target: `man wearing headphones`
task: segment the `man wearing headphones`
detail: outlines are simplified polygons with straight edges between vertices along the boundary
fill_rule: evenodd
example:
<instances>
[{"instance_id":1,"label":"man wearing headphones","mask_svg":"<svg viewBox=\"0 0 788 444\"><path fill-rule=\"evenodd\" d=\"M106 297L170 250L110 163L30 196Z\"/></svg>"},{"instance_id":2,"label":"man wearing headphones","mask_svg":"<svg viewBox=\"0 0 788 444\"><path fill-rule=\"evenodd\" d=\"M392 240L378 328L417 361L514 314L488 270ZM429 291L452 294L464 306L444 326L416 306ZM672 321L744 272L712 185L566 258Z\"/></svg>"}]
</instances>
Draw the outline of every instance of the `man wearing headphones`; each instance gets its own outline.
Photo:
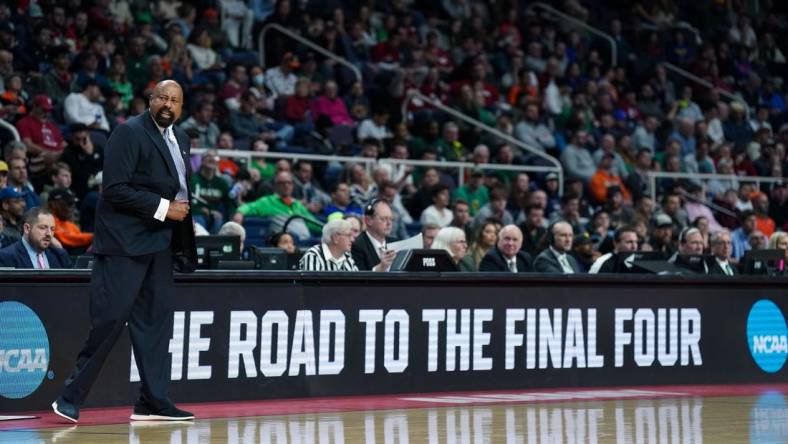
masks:
<instances>
[{"instance_id":1,"label":"man wearing headphones","mask_svg":"<svg viewBox=\"0 0 788 444\"><path fill-rule=\"evenodd\" d=\"M534 267L535 271L544 273L567 274L582 273L582 268L575 258L569 254L571 250L574 236L572 227L567 221L557 221L548 228L547 234L548 248L542 251L537 257L534 262Z\"/></svg>"},{"instance_id":2,"label":"man wearing headphones","mask_svg":"<svg viewBox=\"0 0 788 444\"><path fill-rule=\"evenodd\" d=\"M678 237L679 244L678 247L678 251L671 256L668 260L668 262L682 266L683 262L679 255L703 255L703 236L699 229L695 227L685 227L680 233ZM704 260L702 266L704 275L709 273L708 266Z\"/></svg>"},{"instance_id":3,"label":"man wearing headphones","mask_svg":"<svg viewBox=\"0 0 788 444\"><path fill-rule=\"evenodd\" d=\"M388 271L396 255L396 251L387 249L388 237L391 232L393 217L391 208L385 200L373 199L364 209L364 221L367 229L358 236L351 249L351 255L359 271Z\"/></svg>"},{"instance_id":4,"label":"man wearing headphones","mask_svg":"<svg viewBox=\"0 0 788 444\"><path fill-rule=\"evenodd\" d=\"M614 234L614 247L613 252L604 255L600 257L594 262L589 270L589 274L606 273L616 273L616 262L614 258L616 253L625 253L637 251L638 241L637 233L633 227L624 225L618 228Z\"/></svg>"}]
</instances>

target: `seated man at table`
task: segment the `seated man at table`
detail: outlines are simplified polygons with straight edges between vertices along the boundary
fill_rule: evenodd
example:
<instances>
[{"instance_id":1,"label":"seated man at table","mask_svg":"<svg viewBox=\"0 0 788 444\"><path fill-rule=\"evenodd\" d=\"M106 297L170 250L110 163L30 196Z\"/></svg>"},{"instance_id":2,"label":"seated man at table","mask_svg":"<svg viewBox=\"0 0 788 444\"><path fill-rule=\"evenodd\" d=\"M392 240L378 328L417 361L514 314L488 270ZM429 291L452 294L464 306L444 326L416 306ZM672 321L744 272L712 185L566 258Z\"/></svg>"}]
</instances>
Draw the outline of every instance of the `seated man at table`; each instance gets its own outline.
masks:
<instances>
[{"instance_id":1,"label":"seated man at table","mask_svg":"<svg viewBox=\"0 0 788 444\"><path fill-rule=\"evenodd\" d=\"M636 251L638 246L638 242L637 233L633 227L624 225L618 228L614 234L614 247L613 252L605 254L596 259L589 270L589 274L606 273L616 273L616 254L621 253L626 253Z\"/></svg>"},{"instance_id":2,"label":"seated man at table","mask_svg":"<svg viewBox=\"0 0 788 444\"><path fill-rule=\"evenodd\" d=\"M523 236L521 230L515 225L511 224L503 227L499 232L497 245L489 250L482 259L479 266L479 272L505 272L520 273L533 271L531 258L529 254L521 250Z\"/></svg>"},{"instance_id":3,"label":"seated man at table","mask_svg":"<svg viewBox=\"0 0 788 444\"><path fill-rule=\"evenodd\" d=\"M352 224L346 220L340 219L334 219L325 224L322 230L322 236L321 243L309 248L300 259L299 266L300 271L359 271L350 253L352 243Z\"/></svg>"},{"instance_id":4,"label":"seated man at table","mask_svg":"<svg viewBox=\"0 0 788 444\"><path fill-rule=\"evenodd\" d=\"M0 266L29 269L71 268L72 262L66 251L52 245L53 234L55 229L55 221L53 215L46 209L42 207L37 207L28 211L25 215L23 226L23 237L17 242L0 250Z\"/></svg>"},{"instance_id":5,"label":"seated man at table","mask_svg":"<svg viewBox=\"0 0 788 444\"><path fill-rule=\"evenodd\" d=\"M571 250L574 238L572 225L565 221L560 220L554 223L549 227L547 232L548 248L544 250L538 255L534 261L534 269L539 272L545 273L568 274L582 273L582 269L580 265L574 257L568 254Z\"/></svg>"}]
</instances>

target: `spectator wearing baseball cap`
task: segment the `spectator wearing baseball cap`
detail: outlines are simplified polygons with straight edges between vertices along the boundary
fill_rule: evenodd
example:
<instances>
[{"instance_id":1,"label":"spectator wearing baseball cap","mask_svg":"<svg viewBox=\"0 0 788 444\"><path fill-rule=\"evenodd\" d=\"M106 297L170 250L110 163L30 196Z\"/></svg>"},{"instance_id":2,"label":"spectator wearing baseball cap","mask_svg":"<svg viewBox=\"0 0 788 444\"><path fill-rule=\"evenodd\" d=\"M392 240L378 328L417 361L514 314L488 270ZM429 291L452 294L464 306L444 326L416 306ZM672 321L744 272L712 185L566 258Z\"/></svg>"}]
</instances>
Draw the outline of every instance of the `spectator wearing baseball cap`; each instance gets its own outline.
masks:
<instances>
[{"instance_id":1,"label":"spectator wearing baseball cap","mask_svg":"<svg viewBox=\"0 0 788 444\"><path fill-rule=\"evenodd\" d=\"M55 237L70 254L78 254L83 252L93 243L93 233L85 233L73 221L76 198L70 190L63 188L55 188L49 193L48 206L54 217L55 223L55 228L54 233Z\"/></svg>"},{"instance_id":2,"label":"spectator wearing baseball cap","mask_svg":"<svg viewBox=\"0 0 788 444\"><path fill-rule=\"evenodd\" d=\"M16 125L21 139L27 147L29 159L30 180L36 189L40 189L48 181L47 173L49 169L59 158L66 146L66 143L57 125L50 119L54 106L51 99L44 95L40 94L33 97L31 113L19 120Z\"/></svg>"}]
</instances>

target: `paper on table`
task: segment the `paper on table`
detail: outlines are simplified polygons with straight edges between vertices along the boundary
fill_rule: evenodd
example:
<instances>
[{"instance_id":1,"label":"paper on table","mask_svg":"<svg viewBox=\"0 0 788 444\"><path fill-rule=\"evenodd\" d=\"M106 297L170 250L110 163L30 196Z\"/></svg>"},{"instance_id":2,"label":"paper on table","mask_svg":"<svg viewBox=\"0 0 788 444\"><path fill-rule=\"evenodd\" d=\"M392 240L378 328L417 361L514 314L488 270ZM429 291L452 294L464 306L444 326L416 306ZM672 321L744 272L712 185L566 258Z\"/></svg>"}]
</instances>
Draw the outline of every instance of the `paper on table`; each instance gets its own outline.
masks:
<instances>
[{"instance_id":1,"label":"paper on table","mask_svg":"<svg viewBox=\"0 0 788 444\"><path fill-rule=\"evenodd\" d=\"M387 244L387 249L397 251L409 249L419 249L423 248L423 242L421 232L419 234L410 238L390 243Z\"/></svg>"}]
</instances>

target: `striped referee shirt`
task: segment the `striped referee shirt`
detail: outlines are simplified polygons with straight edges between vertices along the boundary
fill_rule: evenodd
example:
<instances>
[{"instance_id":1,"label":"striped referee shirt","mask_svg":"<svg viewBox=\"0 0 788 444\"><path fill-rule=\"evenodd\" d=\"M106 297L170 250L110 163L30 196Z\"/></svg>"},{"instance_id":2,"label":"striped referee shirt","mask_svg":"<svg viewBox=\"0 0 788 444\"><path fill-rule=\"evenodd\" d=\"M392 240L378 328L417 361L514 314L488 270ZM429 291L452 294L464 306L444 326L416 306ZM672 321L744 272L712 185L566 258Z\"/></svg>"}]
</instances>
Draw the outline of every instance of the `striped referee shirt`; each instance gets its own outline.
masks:
<instances>
[{"instance_id":1,"label":"striped referee shirt","mask_svg":"<svg viewBox=\"0 0 788 444\"><path fill-rule=\"evenodd\" d=\"M342 257L338 259L334 258L326 244L322 243L309 248L303 255L299 262L299 269L302 271L359 271L353 259L350 252L346 252Z\"/></svg>"}]
</instances>

